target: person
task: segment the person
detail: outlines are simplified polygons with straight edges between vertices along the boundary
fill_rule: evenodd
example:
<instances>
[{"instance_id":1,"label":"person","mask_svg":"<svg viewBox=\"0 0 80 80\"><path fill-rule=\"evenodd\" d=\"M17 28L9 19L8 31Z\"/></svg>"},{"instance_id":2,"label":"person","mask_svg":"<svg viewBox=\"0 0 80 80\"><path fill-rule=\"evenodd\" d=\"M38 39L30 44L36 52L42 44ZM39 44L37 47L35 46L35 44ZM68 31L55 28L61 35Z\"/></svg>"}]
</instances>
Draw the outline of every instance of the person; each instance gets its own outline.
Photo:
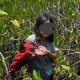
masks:
<instances>
[{"instance_id":1,"label":"person","mask_svg":"<svg viewBox=\"0 0 80 80\"><path fill-rule=\"evenodd\" d=\"M36 70L40 72L41 80L52 80L50 76L51 76L53 69L53 63L57 56L57 54L55 52L54 37L54 35L52 31L49 35L48 33L47 35L48 31L45 35L44 32L45 32L42 27L40 30L41 25L45 24L49 24L47 23L52 24L53 24L53 20L51 16L49 14L45 13L44 13L40 15L39 15L36 22L34 29L34 33L31 34L26 40L27 40L31 42L37 46L39 47L34 49L36 50L33 50L33 52L30 58L29 56L28 59L29 57L28 61L27 65L28 63L28 73L32 74L34 69L35 70ZM12 65L10 65L10 69L12 72ZM40 31L43 30L43 33ZM15 61L14 59L13 61Z\"/></svg>"}]
</instances>

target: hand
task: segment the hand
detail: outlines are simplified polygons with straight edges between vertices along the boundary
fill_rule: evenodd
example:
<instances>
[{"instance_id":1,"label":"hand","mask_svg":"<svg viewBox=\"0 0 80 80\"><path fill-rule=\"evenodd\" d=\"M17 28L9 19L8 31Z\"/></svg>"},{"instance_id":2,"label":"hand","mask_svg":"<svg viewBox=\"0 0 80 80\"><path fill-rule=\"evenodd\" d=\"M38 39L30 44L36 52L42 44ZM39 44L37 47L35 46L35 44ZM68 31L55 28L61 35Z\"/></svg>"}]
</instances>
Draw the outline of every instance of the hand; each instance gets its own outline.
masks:
<instances>
[{"instance_id":1,"label":"hand","mask_svg":"<svg viewBox=\"0 0 80 80\"><path fill-rule=\"evenodd\" d=\"M45 54L45 53L38 49L36 49L35 52L36 55L40 55L41 56Z\"/></svg>"},{"instance_id":2,"label":"hand","mask_svg":"<svg viewBox=\"0 0 80 80\"><path fill-rule=\"evenodd\" d=\"M50 52L47 48L43 46L39 46L39 48L38 49L44 53Z\"/></svg>"}]
</instances>

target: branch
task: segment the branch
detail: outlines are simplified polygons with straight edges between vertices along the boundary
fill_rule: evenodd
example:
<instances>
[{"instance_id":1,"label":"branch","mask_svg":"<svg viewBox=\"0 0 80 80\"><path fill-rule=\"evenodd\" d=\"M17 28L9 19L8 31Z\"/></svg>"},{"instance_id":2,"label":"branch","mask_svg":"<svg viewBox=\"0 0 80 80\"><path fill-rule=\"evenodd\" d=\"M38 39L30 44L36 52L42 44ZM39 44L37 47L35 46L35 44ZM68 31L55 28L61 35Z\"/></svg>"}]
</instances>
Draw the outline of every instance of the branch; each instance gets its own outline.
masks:
<instances>
[{"instance_id":1,"label":"branch","mask_svg":"<svg viewBox=\"0 0 80 80\"><path fill-rule=\"evenodd\" d=\"M7 75L9 75L9 72L6 64L5 59L2 53L0 51L0 55L3 61L6 71Z\"/></svg>"},{"instance_id":2,"label":"branch","mask_svg":"<svg viewBox=\"0 0 80 80\"><path fill-rule=\"evenodd\" d=\"M61 51L73 51L68 54L73 54L71 53L76 54L74 53L79 54L80 54L80 52L78 52L72 49L57 49L56 52Z\"/></svg>"}]
</instances>

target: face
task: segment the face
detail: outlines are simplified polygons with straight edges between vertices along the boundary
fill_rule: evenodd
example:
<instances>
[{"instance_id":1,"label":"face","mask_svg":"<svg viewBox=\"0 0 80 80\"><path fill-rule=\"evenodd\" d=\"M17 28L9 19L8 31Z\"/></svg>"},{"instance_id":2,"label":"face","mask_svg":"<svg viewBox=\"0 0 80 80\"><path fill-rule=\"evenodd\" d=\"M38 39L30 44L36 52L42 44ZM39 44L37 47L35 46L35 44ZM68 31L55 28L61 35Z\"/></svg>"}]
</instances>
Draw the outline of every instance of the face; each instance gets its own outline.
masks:
<instances>
[{"instance_id":1,"label":"face","mask_svg":"<svg viewBox=\"0 0 80 80\"><path fill-rule=\"evenodd\" d=\"M41 32L40 31L40 35L41 39L45 39L46 40L48 36L44 34ZM48 20L43 23L50 23L50 21Z\"/></svg>"},{"instance_id":2,"label":"face","mask_svg":"<svg viewBox=\"0 0 80 80\"><path fill-rule=\"evenodd\" d=\"M40 38L43 40L47 40L47 36L42 34L41 32L40 34Z\"/></svg>"}]
</instances>

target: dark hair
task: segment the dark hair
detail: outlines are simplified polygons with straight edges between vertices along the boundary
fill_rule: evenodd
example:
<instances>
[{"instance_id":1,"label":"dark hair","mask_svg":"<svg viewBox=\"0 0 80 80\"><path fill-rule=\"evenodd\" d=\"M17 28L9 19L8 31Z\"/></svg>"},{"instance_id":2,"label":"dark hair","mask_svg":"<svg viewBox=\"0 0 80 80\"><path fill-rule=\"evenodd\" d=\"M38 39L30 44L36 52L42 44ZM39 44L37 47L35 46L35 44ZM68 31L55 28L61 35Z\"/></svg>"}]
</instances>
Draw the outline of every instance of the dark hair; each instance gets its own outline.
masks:
<instances>
[{"instance_id":1,"label":"dark hair","mask_svg":"<svg viewBox=\"0 0 80 80\"><path fill-rule=\"evenodd\" d=\"M42 13L44 14L39 15L36 22L34 29L34 31L38 37L40 35L39 28L40 25L44 23L44 22L49 20L52 24L53 22L53 21L52 17L48 14L46 13ZM52 42L54 42L54 37L52 33L47 39L47 41Z\"/></svg>"}]
</instances>

